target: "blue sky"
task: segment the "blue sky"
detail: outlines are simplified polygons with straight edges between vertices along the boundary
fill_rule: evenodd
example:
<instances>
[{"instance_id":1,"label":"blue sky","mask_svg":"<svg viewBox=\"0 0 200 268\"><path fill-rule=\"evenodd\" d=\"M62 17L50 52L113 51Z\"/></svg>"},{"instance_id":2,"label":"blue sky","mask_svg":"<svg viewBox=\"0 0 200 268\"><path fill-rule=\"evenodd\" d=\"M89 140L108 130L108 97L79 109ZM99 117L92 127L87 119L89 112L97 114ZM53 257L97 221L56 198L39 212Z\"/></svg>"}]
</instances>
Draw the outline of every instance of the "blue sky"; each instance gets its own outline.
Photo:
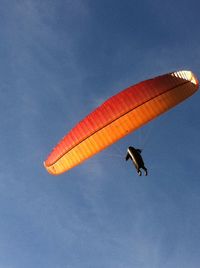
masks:
<instances>
[{"instance_id":1,"label":"blue sky","mask_svg":"<svg viewBox=\"0 0 200 268\"><path fill-rule=\"evenodd\" d=\"M36 0L16 1L1 0L0 17L0 88L1 92L0 105L0 146L1 150L0 173L0 268L72 268L178 268L198 268L200 261L200 174L199 167L200 159L199 138L200 126L199 111L200 95L198 93L177 107L83 164L57 177L49 175L43 167L43 162L53 147L76 123L107 98L130 85L149 78L176 70L187 69L191 70L200 78L200 55L199 12L200 4L194 0L174 1L142 0L138 1L122 0L92 0L40 1ZM123 161L129 144L144 148L143 154L150 176L139 178L130 162Z\"/></svg>"}]
</instances>

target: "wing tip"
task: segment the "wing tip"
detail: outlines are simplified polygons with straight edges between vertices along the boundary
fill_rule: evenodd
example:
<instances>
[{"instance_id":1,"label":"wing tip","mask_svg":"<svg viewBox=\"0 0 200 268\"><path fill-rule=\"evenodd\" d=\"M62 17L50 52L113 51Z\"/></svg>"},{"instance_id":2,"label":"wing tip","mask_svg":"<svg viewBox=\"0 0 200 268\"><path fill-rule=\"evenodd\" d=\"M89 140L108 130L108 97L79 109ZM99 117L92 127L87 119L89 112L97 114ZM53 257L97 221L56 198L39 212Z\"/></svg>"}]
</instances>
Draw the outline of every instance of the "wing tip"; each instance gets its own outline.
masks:
<instances>
[{"instance_id":1,"label":"wing tip","mask_svg":"<svg viewBox=\"0 0 200 268\"><path fill-rule=\"evenodd\" d=\"M48 173L50 173L52 175L58 175L58 173L57 173L55 168L52 164L52 166L48 166L46 163L46 161L44 161L43 164Z\"/></svg>"},{"instance_id":2,"label":"wing tip","mask_svg":"<svg viewBox=\"0 0 200 268\"><path fill-rule=\"evenodd\" d=\"M177 71L172 73L172 76L174 76L182 78L189 81L196 86L196 88L197 90L199 86L199 82L196 75L191 71L189 70L180 70L182 71Z\"/></svg>"}]
</instances>

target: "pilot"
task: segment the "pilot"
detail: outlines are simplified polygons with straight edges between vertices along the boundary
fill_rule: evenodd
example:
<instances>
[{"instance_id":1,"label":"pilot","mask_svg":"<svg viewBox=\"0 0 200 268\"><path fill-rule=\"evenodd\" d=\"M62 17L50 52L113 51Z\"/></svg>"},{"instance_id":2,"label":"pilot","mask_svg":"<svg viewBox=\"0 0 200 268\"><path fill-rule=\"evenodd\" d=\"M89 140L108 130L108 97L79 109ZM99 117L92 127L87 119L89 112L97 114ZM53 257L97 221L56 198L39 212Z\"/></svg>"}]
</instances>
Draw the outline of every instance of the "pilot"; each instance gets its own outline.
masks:
<instances>
[{"instance_id":1,"label":"pilot","mask_svg":"<svg viewBox=\"0 0 200 268\"><path fill-rule=\"evenodd\" d=\"M142 174L141 169L140 171L141 167L145 172L146 177L148 173L148 172L146 167L145 167L143 159L141 155L142 150L141 149L137 149L131 146L127 148L126 162L129 158L133 161L133 165L134 164L139 176L143 175Z\"/></svg>"}]
</instances>

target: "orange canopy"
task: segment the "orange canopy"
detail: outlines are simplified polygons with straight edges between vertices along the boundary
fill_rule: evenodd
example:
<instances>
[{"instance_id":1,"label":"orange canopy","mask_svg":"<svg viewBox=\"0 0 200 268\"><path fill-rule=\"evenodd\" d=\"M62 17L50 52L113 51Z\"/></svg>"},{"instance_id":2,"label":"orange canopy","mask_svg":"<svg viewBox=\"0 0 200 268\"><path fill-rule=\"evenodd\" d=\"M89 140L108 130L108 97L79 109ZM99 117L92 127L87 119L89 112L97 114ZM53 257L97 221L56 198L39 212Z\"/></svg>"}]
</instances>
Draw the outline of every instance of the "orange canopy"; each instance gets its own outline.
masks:
<instances>
[{"instance_id":1,"label":"orange canopy","mask_svg":"<svg viewBox=\"0 0 200 268\"><path fill-rule=\"evenodd\" d=\"M50 154L44 164L49 173L57 175L64 172L79 164L112 144L156 117L170 109L190 96L198 89L198 80L191 71L178 71L141 82L122 91L110 98L98 107L75 126L57 145Z\"/></svg>"}]
</instances>

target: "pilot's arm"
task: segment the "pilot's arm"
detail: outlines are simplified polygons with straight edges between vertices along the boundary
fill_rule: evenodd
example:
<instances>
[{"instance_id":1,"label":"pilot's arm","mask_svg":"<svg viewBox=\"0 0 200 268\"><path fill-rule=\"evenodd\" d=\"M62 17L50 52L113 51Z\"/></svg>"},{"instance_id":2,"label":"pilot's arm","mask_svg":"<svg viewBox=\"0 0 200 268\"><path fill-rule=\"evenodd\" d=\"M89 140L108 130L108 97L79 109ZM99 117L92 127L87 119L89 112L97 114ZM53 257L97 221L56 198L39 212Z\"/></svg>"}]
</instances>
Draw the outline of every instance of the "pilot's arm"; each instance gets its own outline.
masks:
<instances>
[{"instance_id":1,"label":"pilot's arm","mask_svg":"<svg viewBox=\"0 0 200 268\"><path fill-rule=\"evenodd\" d=\"M130 154L128 152L125 159L126 159L126 161L130 158Z\"/></svg>"}]
</instances>

